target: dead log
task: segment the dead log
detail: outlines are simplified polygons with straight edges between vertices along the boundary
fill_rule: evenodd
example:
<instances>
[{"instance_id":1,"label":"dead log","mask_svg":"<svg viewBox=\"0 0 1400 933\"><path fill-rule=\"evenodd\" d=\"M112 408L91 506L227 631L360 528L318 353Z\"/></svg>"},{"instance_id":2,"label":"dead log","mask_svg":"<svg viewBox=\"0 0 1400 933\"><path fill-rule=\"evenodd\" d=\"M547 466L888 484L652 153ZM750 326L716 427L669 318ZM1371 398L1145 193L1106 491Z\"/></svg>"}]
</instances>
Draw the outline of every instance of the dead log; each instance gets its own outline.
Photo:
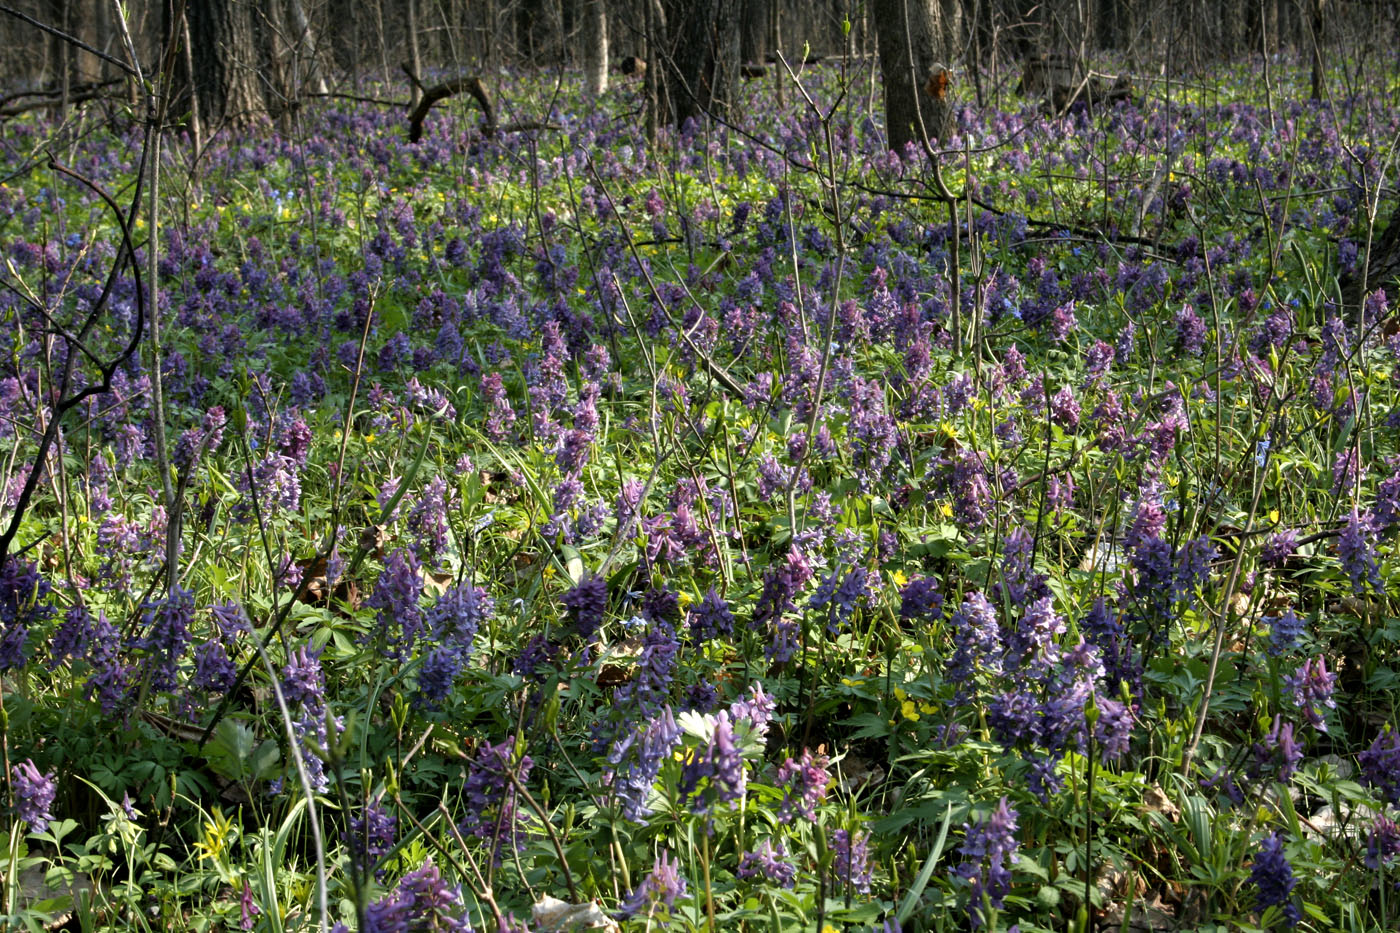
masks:
<instances>
[{"instance_id":1,"label":"dead log","mask_svg":"<svg viewBox=\"0 0 1400 933\"><path fill-rule=\"evenodd\" d=\"M646 61L636 56L627 56L620 61L618 69L624 76L641 78L645 75L647 67Z\"/></svg>"},{"instance_id":2,"label":"dead log","mask_svg":"<svg viewBox=\"0 0 1400 933\"><path fill-rule=\"evenodd\" d=\"M421 140L423 123L433 105L439 101L460 93L467 93L475 99L483 112L483 134L489 137L493 135L497 128L493 106L479 77L475 76L465 76L425 89L417 105L412 111L409 118L410 126L409 138L412 143Z\"/></svg>"},{"instance_id":3,"label":"dead log","mask_svg":"<svg viewBox=\"0 0 1400 933\"><path fill-rule=\"evenodd\" d=\"M7 119L37 109L56 107L63 101L63 90L58 88L16 92L0 98L0 119ZM124 79L112 79L105 81L75 84L69 88L67 101L69 105L75 105L106 96L105 91L123 83Z\"/></svg>"},{"instance_id":4,"label":"dead log","mask_svg":"<svg viewBox=\"0 0 1400 933\"><path fill-rule=\"evenodd\" d=\"M1121 75L1110 84L1099 76L1091 76L1075 85L1056 84L1050 89L1049 108L1052 115L1060 115L1077 106L1083 106L1091 113L1098 107L1110 105L1119 101L1132 101L1133 87L1130 79Z\"/></svg>"}]
</instances>

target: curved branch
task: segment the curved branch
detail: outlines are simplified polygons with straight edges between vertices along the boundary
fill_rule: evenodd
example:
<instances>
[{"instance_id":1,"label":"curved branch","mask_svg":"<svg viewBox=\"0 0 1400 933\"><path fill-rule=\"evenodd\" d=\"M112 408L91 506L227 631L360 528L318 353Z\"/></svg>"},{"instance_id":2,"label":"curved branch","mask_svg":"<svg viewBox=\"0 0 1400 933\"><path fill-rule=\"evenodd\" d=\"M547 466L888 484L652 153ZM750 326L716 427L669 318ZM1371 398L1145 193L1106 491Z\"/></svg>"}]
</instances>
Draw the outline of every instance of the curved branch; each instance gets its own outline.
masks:
<instances>
[{"instance_id":1,"label":"curved branch","mask_svg":"<svg viewBox=\"0 0 1400 933\"><path fill-rule=\"evenodd\" d=\"M492 136L496 129L496 121L493 107L480 78L476 76L465 76L434 86L423 91L422 98L409 116L410 126L409 138L412 143L421 140L423 123L433 105L441 100L459 93L468 93L477 101L483 111L484 119L483 130L486 136Z\"/></svg>"}]
</instances>

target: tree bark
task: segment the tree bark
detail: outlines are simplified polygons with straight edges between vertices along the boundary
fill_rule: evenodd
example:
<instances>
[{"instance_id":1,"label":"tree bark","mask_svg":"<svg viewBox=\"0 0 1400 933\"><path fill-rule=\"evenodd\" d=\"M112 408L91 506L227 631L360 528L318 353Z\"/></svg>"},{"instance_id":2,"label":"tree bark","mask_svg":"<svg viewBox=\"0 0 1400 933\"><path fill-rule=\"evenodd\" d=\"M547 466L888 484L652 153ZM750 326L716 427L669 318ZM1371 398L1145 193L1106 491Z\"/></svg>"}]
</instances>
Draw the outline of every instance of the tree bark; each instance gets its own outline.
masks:
<instances>
[{"instance_id":1,"label":"tree bark","mask_svg":"<svg viewBox=\"0 0 1400 933\"><path fill-rule=\"evenodd\" d=\"M422 60L418 34L419 27L416 0L407 0L407 28L410 57L410 62L414 79L411 83L410 98L410 109L416 109L422 99L422 92L420 82L422 75Z\"/></svg>"},{"instance_id":2,"label":"tree bark","mask_svg":"<svg viewBox=\"0 0 1400 933\"><path fill-rule=\"evenodd\" d=\"M668 27L666 47L659 63L665 74L664 85L671 121L680 126L687 120L709 114L726 117L731 109L733 92L738 83L739 51L738 0L669 0L665 9L665 21Z\"/></svg>"},{"instance_id":3,"label":"tree bark","mask_svg":"<svg viewBox=\"0 0 1400 933\"><path fill-rule=\"evenodd\" d=\"M889 148L902 153L908 144L920 141L923 137L946 139L951 128L951 105L946 97L936 98L923 90L939 63L936 57L942 47L941 25L937 0L873 0L872 11L875 18L881 68L884 84L887 135Z\"/></svg>"},{"instance_id":4,"label":"tree bark","mask_svg":"<svg viewBox=\"0 0 1400 933\"><path fill-rule=\"evenodd\" d=\"M608 85L609 53L608 17L607 5L604 0L582 0L581 16L583 31L583 68L587 93L594 98L606 92Z\"/></svg>"},{"instance_id":5,"label":"tree bark","mask_svg":"<svg viewBox=\"0 0 1400 933\"><path fill-rule=\"evenodd\" d=\"M742 6L740 58L745 63L763 63L769 50L768 44L770 17L770 0L747 0Z\"/></svg>"},{"instance_id":6,"label":"tree bark","mask_svg":"<svg viewBox=\"0 0 1400 933\"><path fill-rule=\"evenodd\" d=\"M201 116L210 125L246 126L264 122L269 118L269 106L258 77L260 56L252 9L249 0L189 0L185 13L189 18L193 72L190 83L198 97Z\"/></svg>"}]
</instances>

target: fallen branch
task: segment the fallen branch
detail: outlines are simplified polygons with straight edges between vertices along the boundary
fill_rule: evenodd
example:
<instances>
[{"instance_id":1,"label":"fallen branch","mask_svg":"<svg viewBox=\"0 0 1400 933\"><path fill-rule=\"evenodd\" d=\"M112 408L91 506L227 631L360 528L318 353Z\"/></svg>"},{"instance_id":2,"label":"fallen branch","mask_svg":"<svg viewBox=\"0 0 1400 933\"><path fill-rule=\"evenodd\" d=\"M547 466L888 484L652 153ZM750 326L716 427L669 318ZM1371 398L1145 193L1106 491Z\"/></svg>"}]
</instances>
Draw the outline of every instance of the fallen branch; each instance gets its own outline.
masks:
<instances>
[{"instance_id":1,"label":"fallen branch","mask_svg":"<svg viewBox=\"0 0 1400 933\"><path fill-rule=\"evenodd\" d=\"M11 118L33 110L56 106L63 101L63 91L59 89L44 89L14 93L0 99L0 120ZM123 79L112 79L105 81L75 85L69 89L67 100L70 105L75 105L105 96L104 91L116 85L123 83ZM15 103L26 98L33 98L24 103Z\"/></svg>"},{"instance_id":2,"label":"fallen branch","mask_svg":"<svg viewBox=\"0 0 1400 933\"><path fill-rule=\"evenodd\" d=\"M431 108L438 101L460 93L468 93L479 103L484 115L483 133L488 137L494 134L496 127L494 111L484 86L478 76L467 76L443 83L425 90L421 99L410 115L410 142L416 142L421 139L423 122Z\"/></svg>"}]
</instances>

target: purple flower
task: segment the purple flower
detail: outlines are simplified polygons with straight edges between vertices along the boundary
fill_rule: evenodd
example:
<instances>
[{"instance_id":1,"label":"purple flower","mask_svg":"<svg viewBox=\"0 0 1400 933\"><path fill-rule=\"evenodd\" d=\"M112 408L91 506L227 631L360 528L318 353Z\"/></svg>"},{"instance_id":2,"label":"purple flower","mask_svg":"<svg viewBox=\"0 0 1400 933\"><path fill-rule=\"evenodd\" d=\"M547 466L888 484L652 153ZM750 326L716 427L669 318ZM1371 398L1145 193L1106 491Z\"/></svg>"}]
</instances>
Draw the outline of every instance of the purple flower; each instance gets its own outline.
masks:
<instances>
[{"instance_id":1,"label":"purple flower","mask_svg":"<svg viewBox=\"0 0 1400 933\"><path fill-rule=\"evenodd\" d=\"M979 666L993 672L1000 671L1000 658L998 654L1000 644L999 627L995 610L980 591L968 594L959 610L952 615L951 626L954 644L954 653L948 664L946 675L948 680L963 687L974 675Z\"/></svg>"},{"instance_id":2,"label":"purple flower","mask_svg":"<svg viewBox=\"0 0 1400 933\"><path fill-rule=\"evenodd\" d=\"M619 911L619 916L626 918L645 911L649 916L660 907L667 909L673 908L677 900L686 895L687 881L679 872L679 864L664 849L655 861L652 869L643 881L624 902Z\"/></svg>"},{"instance_id":3,"label":"purple flower","mask_svg":"<svg viewBox=\"0 0 1400 933\"><path fill-rule=\"evenodd\" d=\"M599 577L594 575L585 578L563 595L562 601L567 609L576 631L585 642L591 642L602 624L607 604L607 584Z\"/></svg>"},{"instance_id":4,"label":"purple flower","mask_svg":"<svg viewBox=\"0 0 1400 933\"><path fill-rule=\"evenodd\" d=\"M858 602L863 601L868 574L862 567L856 567L843 575L838 567L825 577L807 603L812 610L828 609L827 631L834 636L847 624L854 613Z\"/></svg>"},{"instance_id":5,"label":"purple flower","mask_svg":"<svg viewBox=\"0 0 1400 933\"><path fill-rule=\"evenodd\" d=\"M467 813L458 824L458 830L464 835L490 841L493 860L499 864L504 840L510 840L517 849L523 849L525 841L522 837L523 818L518 812L516 782L523 786L533 766L531 758L524 754L515 759L515 739L508 737L496 745L483 743L470 763L467 777L461 787Z\"/></svg>"},{"instance_id":6,"label":"purple flower","mask_svg":"<svg viewBox=\"0 0 1400 933\"><path fill-rule=\"evenodd\" d=\"M915 577L908 582L901 591L900 619L909 622L932 622L941 617L944 601L936 579L929 577Z\"/></svg>"},{"instance_id":7,"label":"purple flower","mask_svg":"<svg viewBox=\"0 0 1400 933\"><path fill-rule=\"evenodd\" d=\"M358 872L364 874L377 867L380 861L392 848L396 840L397 818L383 807L377 797L366 804L361 814L349 820L344 839L350 850L352 863ZM379 869L375 873L377 878L382 880L383 870Z\"/></svg>"},{"instance_id":8,"label":"purple flower","mask_svg":"<svg viewBox=\"0 0 1400 933\"><path fill-rule=\"evenodd\" d=\"M754 683L747 698L741 698L730 705L729 715L732 722L747 721L754 736L761 740L766 738L769 723L777 704L772 696L763 691L761 684Z\"/></svg>"},{"instance_id":9,"label":"purple flower","mask_svg":"<svg viewBox=\"0 0 1400 933\"><path fill-rule=\"evenodd\" d=\"M701 641L719 637L725 637L733 633L734 619L724 599L711 587L697 606L688 612L689 629L694 638Z\"/></svg>"},{"instance_id":10,"label":"purple flower","mask_svg":"<svg viewBox=\"0 0 1400 933\"><path fill-rule=\"evenodd\" d=\"M503 384L502 376L498 373L491 373L481 378L481 391L486 413L483 430L488 438L497 442L505 440L516 420L516 415L512 407Z\"/></svg>"},{"instance_id":11,"label":"purple flower","mask_svg":"<svg viewBox=\"0 0 1400 933\"><path fill-rule=\"evenodd\" d=\"M1178 345L1187 356L1198 357L1203 352L1207 329L1205 323L1190 305L1185 305L1176 315L1176 325Z\"/></svg>"},{"instance_id":12,"label":"purple flower","mask_svg":"<svg viewBox=\"0 0 1400 933\"><path fill-rule=\"evenodd\" d=\"M1393 804L1400 804L1400 734L1388 728L1377 735L1367 750L1360 753L1358 757L1364 784L1378 790L1382 798Z\"/></svg>"},{"instance_id":13,"label":"purple flower","mask_svg":"<svg viewBox=\"0 0 1400 933\"><path fill-rule=\"evenodd\" d=\"M1098 715L1094 736L1102 751L1102 760L1105 764L1112 760L1118 760L1128 749L1134 722L1134 710L1122 702L1106 697L1101 696L1096 699Z\"/></svg>"},{"instance_id":14,"label":"purple flower","mask_svg":"<svg viewBox=\"0 0 1400 933\"><path fill-rule=\"evenodd\" d=\"M835 855L833 867L837 880L848 886L854 891L864 894L869 893L871 888L871 876L868 847L870 838L869 832L857 831L854 835L843 829L838 829L832 833L832 849Z\"/></svg>"},{"instance_id":15,"label":"purple flower","mask_svg":"<svg viewBox=\"0 0 1400 933\"><path fill-rule=\"evenodd\" d=\"M143 668L146 679L153 691L165 691L175 687L178 669L190 641L189 627L194 617L194 599L191 591L175 586L166 599L150 604L143 618L145 633L138 646L146 659Z\"/></svg>"},{"instance_id":16,"label":"purple flower","mask_svg":"<svg viewBox=\"0 0 1400 933\"><path fill-rule=\"evenodd\" d=\"M21 667L26 663L25 651L30 627L49 618L55 611L50 602L52 587L38 571L37 565L23 562L13 556L9 556L0 570L0 671Z\"/></svg>"},{"instance_id":17,"label":"purple flower","mask_svg":"<svg viewBox=\"0 0 1400 933\"><path fill-rule=\"evenodd\" d=\"M774 846L771 839L765 839L758 849L743 854L736 874L738 878L747 880L762 879L783 888L793 887L797 871L796 866L786 860L788 855L781 840Z\"/></svg>"},{"instance_id":18,"label":"purple flower","mask_svg":"<svg viewBox=\"0 0 1400 933\"><path fill-rule=\"evenodd\" d=\"M988 896L993 907L1000 908L1011 884L1011 867L1018 849L1016 834L1018 813L1008 805L1006 797L1002 797L997 807L987 816L964 826L965 839L959 851L964 860L952 870L952 875L971 881L971 895L969 905L969 917L973 927L979 927L987 920L983 915L983 893Z\"/></svg>"},{"instance_id":19,"label":"purple flower","mask_svg":"<svg viewBox=\"0 0 1400 933\"><path fill-rule=\"evenodd\" d=\"M1009 655L1021 664L1043 665L1054 661L1058 656L1059 649L1053 638L1067 630L1064 621L1054 610L1053 597L1048 595L1036 600L1026 609L1016 630L1011 634Z\"/></svg>"},{"instance_id":20,"label":"purple flower","mask_svg":"<svg viewBox=\"0 0 1400 933\"><path fill-rule=\"evenodd\" d=\"M85 605L76 601L65 614L64 621L54 635L50 643L50 659L46 665L50 671L56 670L65 660L82 656L87 650L93 638L93 620Z\"/></svg>"},{"instance_id":21,"label":"purple flower","mask_svg":"<svg viewBox=\"0 0 1400 933\"><path fill-rule=\"evenodd\" d=\"M414 533L416 550L424 560L431 561L446 548L449 542L448 513L454 497L444 477L439 475L433 477L424 487L417 500L409 511L407 520L408 528Z\"/></svg>"},{"instance_id":22,"label":"purple flower","mask_svg":"<svg viewBox=\"0 0 1400 933\"><path fill-rule=\"evenodd\" d=\"M1367 834L1367 850L1364 859L1364 864L1373 870L1381 870L1392 866L1400 856L1400 827L1393 821L1383 815L1377 815Z\"/></svg>"},{"instance_id":23,"label":"purple flower","mask_svg":"<svg viewBox=\"0 0 1400 933\"><path fill-rule=\"evenodd\" d=\"M1304 625L1292 608L1288 608L1279 617L1266 617L1265 621L1270 622L1270 639L1268 649L1268 653L1272 656L1278 657L1295 647L1298 639L1304 630Z\"/></svg>"},{"instance_id":24,"label":"purple flower","mask_svg":"<svg viewBox=\"0 0 1400 933\"><path fill-rule=\"evenodd\" d=\"M410 653L424 624L424 615L419 603L423 588L418 557L408 548L397 548L389 555L373 592L365 602L366 606L376 609L376 633L381 640L386 656L401 659Z\"/></svg>"},{"instance_id":25,"label":"purple flower","mask_svg":"<svg viewBox=\"0 0 1400 933\"><path fill-rule=\"evenodd\" d=\"M452 586L446 590L426 613L425 620L433 638L443 644L452 646L469 653L475 636L481 625L493 617L495 610L494 600L484 588L466 582Z\"/></svg>"},{"instance_id":26,"label":"purple flower","mask_svg":"<svg viewBox=\"0 0 1400 933\"><path fill-rule=\"evenodd\" d=\"M1327 727L1322 708L1336 708L1336 703L1332 696L1336 682L1336 675L1326 670L1325 659L1320 655L1307 661L1285 680L1285 685L1291 693L1295 704L1309 723L1318 731L1327 732Z\"/></svg>"},{"instance_id":27,"label":"purple flower","mask_svg":"<svg viewBox=\"0 0 1400 933\"><path fill-rule=\"evenodd\" d=\"M1291 867L1284 853L1282 840L1276 832L1265 838L1254 860L1249 882L1257 888L1256 909L1261 913L1271 907L1279 908L1289 927L1295 927L1300 919L1300 913L1291 896L1295 883Z\"/></svg>"},{"instance_id":28,"label":"purple flower","mask_svg":"<svg viewBox=\"0 0 1400 933\"><path fill-rule=\"evenodd\" d=\"M237 670L223 642L216 638L207 640L195 648L195 669L190 679L190 687L195 690L200 690L212 693L223 693L230 689L236 680Z\"/></svg>"},{"instance_id":29,"label":"purple flower","mask_svg":"<svg viewBox=\"0 0 1400 933\"><path fill-rule=\"evenodd\" d=\"M816 808L825 798L832 779L827 767L827 755L814 755L805 748L799 761L787 758L777 772L776 783L783 791L783 798L777 814L779 822L786 824L797 818L807 821L814 821L816 817Z\"/></svg>"},{"instance_id":30,"label":"purple flower","mask_svg":"<svg viewBox=\"0 0 1400 933\"><path fill-rule=\"evenodd\" d=\"M1068 386L1064 386L1051 398L1050 412L1052 421L1069 431L1075 430L1079 425L1081 413L1080 405L1074 394L1073 390Z\"/></svg>"},{"instance_id":31,"label":"purple flower","mask_svg":"<svg viewBox=\"0 0 1400 933\"><path fill-rule=\"evenodd\" d=\"M14 805L17 817L27 823L31 831L39 833L45 832L54 815L50 812L56 795L57 784L53 773L41 774L30 758L14 765L11 771L11 784L14 797Z\"/></svg>"},{"instance_id":32,"label":"purple flower","mask_svg":"<svg viewBox=\"0 0 1400 933\"><path fill-rule=\"evenodd\" d=\"M239 927L243 930L252 930L255 923L255 917L262 913L261 909L254 900L251 886L246 879L243 885L242 894L240 898L240 918Z\"/></svg>"},{"instance_id":33,"label":"purple flower","mask_svg":"<svg viewBox=\"0 0 1400 933\"><path fill-rule=\"evenodd\" d=\"M1360 473L1359 463L1357 452L1354 448L1348 447L1337 454L1332 465L1332 472L1333 484L1332 491L1334 495L1343 492L1349 492L1356 482Z\"/></svg>"},{"instance_id":34,"label":"purple flower","mask_svg":"<svg viewBox=\"0 0 1400 933\"><path fill-rule=\"evenodd\" d=\"M120 657L121 635L107 619L104 611L100 611L93 629L90 654L88 660L93 670L84 686L86 698L91 699L95 693L103 713L110 716L121 710L129 711L126 701L135 673L131 666L123 663Z\"/></svg>"},{"instance_id":35,"label":"purple flower","mask_svg":"<svg viewBox=\"0 0 1400 933\"><path fill-rule=\"evenodd\" d=\"M459 889L447 886L437 867L429 860L419 869L404 876L393 891L368 905L365 911L364 933L411 933L415 931L433 931L437 933L472 933Z\"/></svg>"},{"instance_id":36,"label":"purple flower","mask_svg":"<svg viewBox=\"0 0 1400 933\"><path fill-rule=\"evenodd\" d=\"M243 495L233 509L234 516L241 521L260 515L264 520L282 510L295 512L300 506L301 484L298 464L294 460L279 453L271 453L252 468L250 481L248 469L239 470L236 486ZM251 506L254 501L257 507L256 514Z\"/></svg>"},{"instance_id":37,"label":"purple flower","mask_svg":"<svg viewBox=\"0 0 1400 933\"><path fill-rule=\"evenodd\" d=\"M607 756L607 765L603 772L603 784L612 790L626 819L640 823L650 814L647 799L659 773L663 760L670 756L682 733L670 708L666 707L657 715L630 729L624 736L614 742Z\"/></svg>"},{"instance_id":38,"label":"purple flower","mask_svg":"<svg viewBox=\"0 0 1400 933\"><path fill-rule=\"evenodd\" d=\"M1244 794L1233 774L1222 766L1209 778L1203 778L1199 780L1199 786L1203 789L1209 790L1218 788L1236 807L1244 802Z\"/></svg>"},{"instance_id":39,"label":"purple flower","mask_svg":"<svg viewBox=\"0 0 1400 933\"><path fill-rule=\"evenodd\" d=\"M324 791L329 784L319 750L327 747L329 737L323 675L319 659L319 651L314 653L304 646L292 652L282 673L281 690L293 718L293 730L313 791Z\"/></svg>"},{"instance_id":40,"label":"purple flower","mask_svg":"<svg viewBox=\"0 0 1400 933\"><path fill-rule=\"evenodd\" d=\"M714 804L730 802L742 798L746 787L746 771L742 756L734 740L733 727L726 713L721 712L717 718L710 741L704 752L696 755L684 765L681 783L683 794L697 798L696 813L709 813ZM708 784L701 788L701 781L708 777Z\"/></svg>"},{"instance_id":41,"label":"purple flower","mask_svg":"<svg viewBox=\"0 0 1400 933\"><path fill-rule=\"evenodd\" d=\"M1338 539L1338 554L1343 568L1349 576L1354 593L1361 594L1368 583L1379 590L1383 586L1373 551L1375 533L1370 513L1359 513L1354 507Z\"/></svg>"},{"instance_id":42,"label":"purple flower","mask_svg":"<svg viewBox=\"0 0 1400 933\"><path fill-rule=\"evenodd\" d=\"M1254 758L1250 768L1250 775L1256 778L1274 772L1279 782L1287 782L1296 770L1302 758L1302 747L1294 737L1293 724L1283 722L1280 716L1275 716L1271 729L1262 742L1254 743L1252 750Z\"/></svg>"},{"instance_id":43,"label":"purple flower","mask_svg":"<svg viewBox=\"0 0 1400 933\"><path fill-rule=\"evenodd\" d=\"M614 703L619 706L634 698L645 711L653 709L666 698L669 693L680 646L672 626L668 622L657 620L651 625L647 632L638 659L636 676L632 681L617 690L614 696Z\"/></svg>"}]
</instances>

